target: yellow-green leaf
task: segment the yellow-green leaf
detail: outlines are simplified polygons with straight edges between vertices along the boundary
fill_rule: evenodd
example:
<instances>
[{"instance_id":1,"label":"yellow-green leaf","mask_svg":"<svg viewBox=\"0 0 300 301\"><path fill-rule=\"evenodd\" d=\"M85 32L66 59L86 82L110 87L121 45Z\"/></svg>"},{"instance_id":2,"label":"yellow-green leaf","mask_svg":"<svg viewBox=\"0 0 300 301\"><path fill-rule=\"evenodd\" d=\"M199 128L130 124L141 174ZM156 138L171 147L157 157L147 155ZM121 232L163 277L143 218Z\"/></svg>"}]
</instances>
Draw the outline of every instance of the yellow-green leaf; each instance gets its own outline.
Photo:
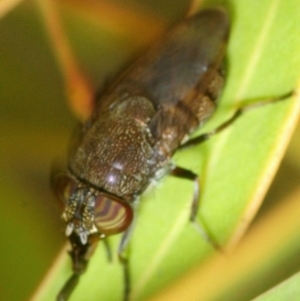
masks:
<instances>
[{"instance_id":1,"label":"yellow-green leaf","mask_svg":"<svg viewBox=\"0 0 300 301\"><path fill-rule=\"evenodd\" d=\"M22 300L29 296L50 268L50 264L64 239L64 226L59 219L59 213L52 205L47 182L50 164L56 155L63 156L73 124L64 102L61 80L42 29L38 12L32 4L24 3L0 20L0 55L1 143L1 184L0 189L3 201L0 206L1 226L0 235L2 243L0 280L7 289L0 292L0 298L4 300ZM233 125L204 144L176 153L175 160L177 164L200 174L202 191L199 216L213 238L225 249L238 241L256 212L282 156L299 112L299 99L289 99L284 102L257 109L244 115ZM300 75L299 39L300 19L300 4L298 0L282 0L240 1L229 0L224 3L229 7L232 23L232 29L228 50L228 75L227 84L217 112L204 128L198 133L210 130L231 116L235 108L241 104L283 94L296 88ZM217 252L203 239L188 221L193 185L189 182L167 177L142 199L136 227L130 247L130 259L133 289L133 300L141 300L153 295ZM67 10L64 15L69 33L77 51L83 58L95 81L99 82L133 51L134 43L129 44L126 37L114 36L112 31ZM115 256L112 264L107 262L104 247L100 245L71 300L121 300L123 288L122 269ZM33 300L54 300L57 293L71 273L71 263L64 249ZM110 239L115 252L119 241L117 236ZM174 6L173 1L169 3L170 11Z\"/></svg>"}]
</instances>

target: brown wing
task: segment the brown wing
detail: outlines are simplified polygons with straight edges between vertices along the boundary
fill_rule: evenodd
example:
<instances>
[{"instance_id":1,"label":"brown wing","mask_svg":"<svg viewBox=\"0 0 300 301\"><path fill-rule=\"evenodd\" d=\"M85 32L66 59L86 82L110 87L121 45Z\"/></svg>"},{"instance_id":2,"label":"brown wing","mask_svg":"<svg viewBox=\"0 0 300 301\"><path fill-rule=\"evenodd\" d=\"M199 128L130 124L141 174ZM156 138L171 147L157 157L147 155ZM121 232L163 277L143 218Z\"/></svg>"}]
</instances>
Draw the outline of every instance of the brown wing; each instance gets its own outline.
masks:
<instances>
[{"instance_id":1,"label":"brown wing","mask_svg":"<svg viewBox=\"0 0 300 301\"><path fill-rule=\"evenodd\" d=\"M99 101L96 115L100 115L116 103L118 103L129 96L141 95L148 98L152 103L156 112L149 126L155 139L162 140L164 136L168 136L169 151L177 147L183 137L194 129L211 115L215 107L215 100L223 86L223 79L221 69L229 32L229 19L227 14L222 8L214 8L204 10L179 24L159 43L155 45L122 74Z\"/></svg>"}]
</instances>

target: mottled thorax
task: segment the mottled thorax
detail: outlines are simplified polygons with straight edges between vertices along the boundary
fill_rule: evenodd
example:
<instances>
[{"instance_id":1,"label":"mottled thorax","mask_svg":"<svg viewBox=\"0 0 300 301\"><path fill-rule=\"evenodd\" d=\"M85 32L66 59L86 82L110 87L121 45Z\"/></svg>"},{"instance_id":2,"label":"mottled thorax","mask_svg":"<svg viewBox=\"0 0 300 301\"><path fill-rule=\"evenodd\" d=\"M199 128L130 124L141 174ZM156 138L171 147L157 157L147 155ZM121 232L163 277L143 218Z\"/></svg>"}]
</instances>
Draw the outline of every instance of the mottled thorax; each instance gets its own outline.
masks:
<instances>
[{"instance_id":1,"label":"mottled thorax","mask_svg":"<svg viewBox=\"0 0 300 301\"><path fill-rule=\"evenodd\" d=\"M151 103L145 97L134 96L112 104L111 109L103 114L103 116L95 121L87 131L85 135L73 156L71 157L69 165L72 172L81 179L91 184L115 195L121 195L125 198L142 192L147 185L153 173L152 167L149 163L153 155L153 143L151 134L148 128L148 123L155 112Z\"/></svg>"}]
</instances>

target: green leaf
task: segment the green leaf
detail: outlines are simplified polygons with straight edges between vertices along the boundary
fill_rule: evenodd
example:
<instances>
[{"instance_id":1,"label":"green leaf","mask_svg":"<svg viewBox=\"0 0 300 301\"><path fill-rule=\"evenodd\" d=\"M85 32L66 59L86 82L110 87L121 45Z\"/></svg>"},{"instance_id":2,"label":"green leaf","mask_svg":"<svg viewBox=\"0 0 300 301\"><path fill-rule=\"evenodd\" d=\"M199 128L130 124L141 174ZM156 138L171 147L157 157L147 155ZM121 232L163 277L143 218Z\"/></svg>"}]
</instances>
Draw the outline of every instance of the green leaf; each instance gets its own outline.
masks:
<instances>
[{"instance_id":1,"label":"green leaf","mask_svg":"<svg viewBox=\"0 0 300 301\"><path fill-rule=\"evenodd\" d=\"M274 204L274 186L273 191L267 198L266 203L271 202L272 206L266 211L261 212L241 242L235 250L229 254L216 253L206 261L198 264L184 275L150 299L152 301L162 301L167 300L180 301L186 299L190 301L204 300L208 301L228 301L237 300L242 301L251 300L273 286L281 282L288 277L296 273L299 269L299 256L300 244L299 229L300 225L299 214L300 206L299 201L300 195L300 191L297 180L293 192L287 192L283 200L280 196ZM281 181L281 176L275 180L274 184L280 187ZM297 289L286 292L292 295L298 296ZM287 175L286 171L283 176Z\"/></svg>"},{"instance_id":2,"label":"green leaf","mask_svg":"<svg viewBox=\"0 0 300 301\"><path fill-rule=\"evenodd\" d=\"M5 268L1 278L7 281L4 287L26 287L22 298L16 292L4 293L2 300L21 300L38 282L38 276L33 280L29 274L41 275L47 270L51 257L46 249L51 249L53 255L58 247L52 242L63 238L63 225L58 223L59 214L51 208L46 181L51 159L58 153L62 154L72 122L64 106L59 76L40 32L35 32L37 21L30 7L25 6L0 21L6 40L1 49L0 65L6 76L1 85L1 99L7 100L0 120L6 147L1 154L4 159L1 165L4 180L0 188L5 200L1 206L2 240L6 242L1 254L2 264ZM244 115L233 125L204 144L176 153L175 162L200 174L202 191L199 217L213 238L225 249L233 246L244 232L257 210L281 158L299 111L299 100L289 99L284 102L257 109ZM281 95L295 88L300 76L300 42L298 36L300 25L300 4L298 0L277 0L245 1L227 1L232 18L232 29L228 50L228 73L227 84L216 115L198 133L208 131L228 119L239 105L273 96ZM215 251L188 222L193 185L187 181L166 177L141 200L137 223L130 247L130 259L133 289L133 300L142 300L161 290L195 266L205 262ZM114 38L96 24L73 16L67 16L67 24L79 53L87 52L86 64L98 80L97 68L102 68L101 63L94 63L100 56L106 64L100 72L108 73L110 63L119 64L130 51L133 45L126 46L126 39L119 37ZM112 263L108 263L104 248L100 243L98 248L70 301L83 300L121 300L123 288L122 269L115 255ZM64 249L32 300L54 300L58 292L71 273L71 262ZM110 239L115 252L120 236ZM11 23L10 28L12 35L4 28ZM15 44L28 46L18 50ZM15 99L15 107L11 107L10 99ZM107 42L97 39L99 33ZM32 205L32 200L37 202L36 210ZM49 215L49 221L42 217ZM119 46L113 51L113 45ZM46 265L41 264L45 259ZM82 35L77 34L78 29Z\"/></svg>"},{"instance_id":3,"label":"green leaf","mask_svg":"<svg viewBox=\"0 0 300 301\"><path fill-rule=\"evenodd\" d=\"M222 245L239 238L253 217L270 182L281 157L287 137L298 113L298 102L290 100L283 103L265 107L249 113L231 127L205 144L177 154L175 160L181 166L188 167L201 175L202 188L200 215L212 236ZM290 75L283 74L290 58L292 49L297 53L296 39L290 39L290 45L281 43L295 26L284 24L299 7L296 2L287 4L282 1L263 1L257 7L250 3L244 4L232 2L234 9L232 33L228 51L229 63L229 73L228 84L221 100L220 108L212 121L205 129L212 128L230 116L235 108L249 99L280 95L295 88L298 74L293 70ZM136 300L151 294L169 283L195 264L208 256L213 250L187 222L192 194L192 183L172 178L166 178L159 184L155 191L151 192L142 199L135 231L132 239L130 256L133 287L132 298ZM122 293L122 284L121 269L115 261L110 265L105 263L105 256L101 248L91 263L87 273L74 294L73 300L80 300L85 297L91 301L96 295L108 300L120 300ZM64 269L60 274L56 290L58 290L62 279L68 277L69 271ZM118 290L111 287L111 283L117 283ZM255 25L252 21L255 13ZM277 66L274 71L274 60Z\"/></svg>"},{"instance_id":4,"label":"green leaf","mask_svg":"<svg viewBox=\"0 0 300 301\"><path fill-rule=\"evenodd\" d=\"M300 285L299 287L300 279L300 273L297 273L297 274L291 277L282 283L278 285L271 290L256 298L252 300L255 301L282 301L287 300L292 301L296 301L299 299L300 291Z\"/></svg>"}]
</instances>

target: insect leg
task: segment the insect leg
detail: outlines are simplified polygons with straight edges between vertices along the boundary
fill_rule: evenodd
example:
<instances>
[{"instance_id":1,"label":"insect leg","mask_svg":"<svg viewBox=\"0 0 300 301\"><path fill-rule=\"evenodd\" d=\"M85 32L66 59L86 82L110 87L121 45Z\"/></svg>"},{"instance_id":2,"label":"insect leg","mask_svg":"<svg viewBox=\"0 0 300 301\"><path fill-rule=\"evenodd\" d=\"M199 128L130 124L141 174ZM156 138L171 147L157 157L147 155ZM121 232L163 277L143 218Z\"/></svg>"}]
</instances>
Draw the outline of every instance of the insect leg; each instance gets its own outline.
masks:
<instances>
[{"instance_id":1,"label":"insect leg","mask_svg":"<svg viewBox=\"0 0 300 301\"><path fill-rule=\"evenodd\" d=\"M170 173L170 175L180 178L190 180L194 182L194 189L193 198L192 202L190 215L189 219L195 227L196 229L206 241L208 241L215 249L219 249L219 247L217 243L213 240L211 236L205 228L197 219L197 215L199 206L200 198L200 186L199 179L198 175L187 169L180 167L176 166Z\"/></svg>"},{"instance_id":2,"label":"insect leg","mask_svg":"<svg viewBox=\"0 0 300 301\"><path fill-rule=\"evenodd\" d=\"M68 252L71 257L73 266L73 273L62 288L59 293L56 299L58 301L67 301L70 297L74 290L78 284L80 279L80 276L86 271L89 259L94 252L97 246L99 240L98 236L94 235L90 237L90 241L86 244L82 244L79 238L76 234L72 233L69 238L71 245L72 249Z\"/></svg>"},{"instance_id":3,"label":"insect leg","mask_svg":"<svg viewBox=\"0 0 300 301\"><path fill-rule=\"evenodd\" d=\"M112 252L110 244L108 239L106 238L104 238L103 241L107 257L107 260L110 262L112 262Z\"/></svg>"},{"instance_id":4,"label":"insect leg","mask_svg":"<svg viewBox=\"0 0 300 301\"><path fill-rule=\"evenodd\" d=\"M246 112L257 108L260 107L278 102L285 100L290 97L294 94L294 90L278 97L270 99L266 101L260 101L250 104L241 107L236 110L232 117L227 120L216 128L209 132L203 134L188 141L180 146L179 149L185 148L194 145L200 144L204 142L214 135L219 133L220 132L225 129L233 123L242 115Z\"/></svg>"},{"instance_id":5,"label":"insect leg","mask_svg":"<svg viewBox=\"0 0 300 301\"><path fill-rule=\"evenodd\" d=\"M68 280L60 291L58 295L57 296L56 301L67 301L75 288L79 282L80 274L78 274L74 273Z\"/></svg>"},{"instance_id":6,"label":"insect leg","mask_svg":"<svg viewBox=\"0 0 300 301\"><path fill-rule=\"evenodd\" d=\"M131 287L130 268L129 261L128 246L134 230L135 224L135 220L134 218L131 224L123 234L120 242L118 250L118 254L119 260L122 265L123 269L124 284L124 288L123 301L128 301L130 296L131 291ZM134 211L136 211L137 210L138 200L134 200L133 207ZM136 216L135 213L134 216Z\"/></svg>"}]
</instances>

